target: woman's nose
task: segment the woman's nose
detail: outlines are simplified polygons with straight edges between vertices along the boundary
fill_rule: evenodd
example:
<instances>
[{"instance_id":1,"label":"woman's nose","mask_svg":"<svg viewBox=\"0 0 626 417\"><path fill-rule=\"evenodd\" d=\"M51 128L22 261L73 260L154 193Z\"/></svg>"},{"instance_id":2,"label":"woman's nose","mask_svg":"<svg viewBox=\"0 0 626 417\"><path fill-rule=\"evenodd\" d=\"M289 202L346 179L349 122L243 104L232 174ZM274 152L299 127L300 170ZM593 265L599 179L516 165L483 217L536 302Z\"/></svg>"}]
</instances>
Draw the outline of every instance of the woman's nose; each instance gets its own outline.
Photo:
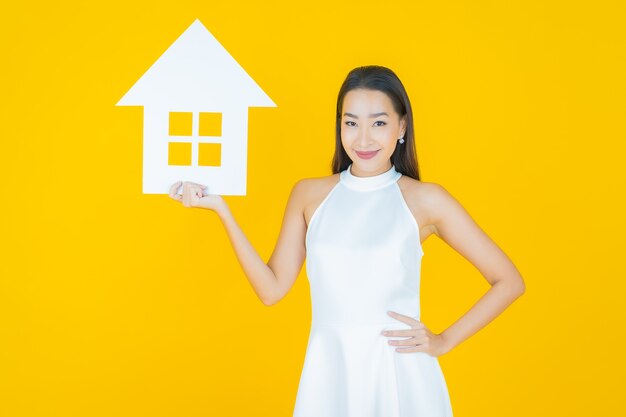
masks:
<instances>
[{"instance_id":1,"label":"woman's nose","mask_svg":"<svg viewBox=\"0 0 626 417\"><path fill-rule=\"evenodd\" d=\"M369 135L366 129L360 129L358 134L357 141L362 148L366 148L370 141L369 139Z\"/></svg>"}]
</instances>

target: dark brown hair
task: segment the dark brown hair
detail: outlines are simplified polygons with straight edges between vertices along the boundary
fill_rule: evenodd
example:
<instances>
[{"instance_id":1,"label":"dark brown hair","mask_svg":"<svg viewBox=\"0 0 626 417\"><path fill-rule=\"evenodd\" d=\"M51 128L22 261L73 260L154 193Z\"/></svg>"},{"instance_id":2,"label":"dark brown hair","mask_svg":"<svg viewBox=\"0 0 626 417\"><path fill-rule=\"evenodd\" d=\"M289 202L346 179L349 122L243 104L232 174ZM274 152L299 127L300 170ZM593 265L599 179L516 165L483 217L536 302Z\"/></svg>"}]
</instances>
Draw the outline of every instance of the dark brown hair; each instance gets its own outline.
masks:
<instances>
[{"instance_id":1,"label":"dark brown hair","mask_svg":"<svg viewBox=\"0 0 626 417\"><path fill-rule=\"evenodd\" d=\"M351 90L361 88L380 91L384 93L391 99L394 109L400 117L406 115L406 128L403 145L396 141L396 147L390 159L396 170L404 175L420 180L415 144L412 110L410 102L404 86L394 72L388 68L376 65L356 67L349 72L340 89L337 101L335 153L331 165L333 175L346 169L352 162L342 145L341 138L341 124L344 96Z\"/></svg>"}]
</instances>

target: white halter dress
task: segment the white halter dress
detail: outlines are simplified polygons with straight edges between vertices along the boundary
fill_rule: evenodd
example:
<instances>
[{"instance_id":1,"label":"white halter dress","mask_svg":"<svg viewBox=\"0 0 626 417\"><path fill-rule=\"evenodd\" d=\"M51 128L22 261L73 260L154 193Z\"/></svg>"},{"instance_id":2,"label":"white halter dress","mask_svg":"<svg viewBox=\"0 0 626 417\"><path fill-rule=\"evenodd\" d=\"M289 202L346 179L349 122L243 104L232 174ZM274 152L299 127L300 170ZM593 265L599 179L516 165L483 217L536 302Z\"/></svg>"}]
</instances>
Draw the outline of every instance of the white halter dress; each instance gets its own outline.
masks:
<instances>
[{"instance_id":1,"label":"white halter dress","mask_svg":"<svg viewBox=\"0 0 626 417\"><path fill-rule=\"evenodd\" d=\"M393 166L385 173L367 177L358 177L351 174L351 165L340 173L340 179L313 214L306 235L306 271L310 285L312 305L312 322L293 415L297 417L452 417L452 411L446 383L437 358L424 352L400 353L387 340L402 340L407 337L381 335L382 329L406 329L410 326L388 315L386 311L391 310L420 320L420 272L423 253L417 222L407 206L397 182L402 175Z\"/></svg>"}]
</instances>

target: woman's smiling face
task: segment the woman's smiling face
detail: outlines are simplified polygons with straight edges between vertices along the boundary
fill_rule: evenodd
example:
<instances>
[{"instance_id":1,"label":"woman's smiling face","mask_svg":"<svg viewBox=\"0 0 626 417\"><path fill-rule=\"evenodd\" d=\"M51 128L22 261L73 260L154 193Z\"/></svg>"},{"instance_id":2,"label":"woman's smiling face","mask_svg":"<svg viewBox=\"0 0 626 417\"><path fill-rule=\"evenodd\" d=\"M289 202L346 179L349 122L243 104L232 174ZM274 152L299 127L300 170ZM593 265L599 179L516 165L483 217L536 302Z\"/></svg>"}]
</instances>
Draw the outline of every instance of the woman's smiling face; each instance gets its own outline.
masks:
<instances>
[{"instance_id":1,"label":"woman's smiling face","mask_svg":"<svg viewBox=\"0 0 626 417\"><path fill-rule=\"evenodd\" d=\"M350 91L344 96L341 125L341 138L343 147L353 163L351 170L356 176L367 176L380 174L391 168L390 158L398 144L398 139L404 136L406 125L406 118L400 118L399 114L395 111L391 100L383 91L359 88Z\"/></svg>"}]
</instances>

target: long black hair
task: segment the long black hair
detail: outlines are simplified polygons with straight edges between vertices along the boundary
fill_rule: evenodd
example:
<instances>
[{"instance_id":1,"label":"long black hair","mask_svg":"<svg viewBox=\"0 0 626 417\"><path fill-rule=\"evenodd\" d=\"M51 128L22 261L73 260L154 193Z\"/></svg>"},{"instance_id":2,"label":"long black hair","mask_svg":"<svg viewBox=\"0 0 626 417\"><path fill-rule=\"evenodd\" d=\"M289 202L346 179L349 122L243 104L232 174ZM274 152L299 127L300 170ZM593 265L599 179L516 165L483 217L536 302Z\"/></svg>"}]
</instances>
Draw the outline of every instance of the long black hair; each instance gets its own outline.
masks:
<instances>
[{"instance_id":1,"label":"long black hair","mask_svg":"<svg viewBox=\"0 0 626 417\"><path fill-rule=\"evenodd\" d=\"M384 93L391 99L394 109L400 117L406 116L406 128L403 145L396 141L396 147L390 159L396 170L404 175L420 180L419 169L417 160L414 136L413 118L411 105L406 90L398 77L391 69L376 65L356 67L349 72L339 91L337 102L336 125L336 136L335 151L331 165L333 175L346 169L352 162L342 145L341 136L341 124L344 96L353 89L361 88L380 91Z\"/></svg>"}]
</instances>

